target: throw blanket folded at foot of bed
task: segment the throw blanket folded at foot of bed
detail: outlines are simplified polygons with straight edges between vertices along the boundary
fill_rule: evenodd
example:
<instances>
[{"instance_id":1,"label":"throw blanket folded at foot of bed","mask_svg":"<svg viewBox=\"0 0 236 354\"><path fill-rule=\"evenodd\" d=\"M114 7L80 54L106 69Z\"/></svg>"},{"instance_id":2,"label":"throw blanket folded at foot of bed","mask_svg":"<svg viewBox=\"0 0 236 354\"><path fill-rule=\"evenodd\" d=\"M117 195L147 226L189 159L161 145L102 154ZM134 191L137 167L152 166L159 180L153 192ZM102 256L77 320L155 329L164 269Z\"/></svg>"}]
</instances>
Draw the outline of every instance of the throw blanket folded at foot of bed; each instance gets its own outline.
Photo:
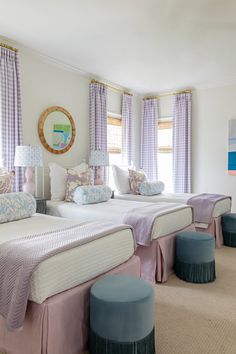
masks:
<instances>
[{"instance_id":1,"label":"throw blanket folded at foot of bed","mask_svg":"<svg viewBox=\"0 0 236 354\"><path fill-rule=\"evenodd\" d=\"M164 215L170 214L182 209L191 208L191 206L189 206L177 203L169 203L162 202L158 203L151 203L148 205L130 210L125 216L123 220L124 223L132 226L134 231L135 240L138 245L149 246L152 240L152 233L153 229L156 219Z\"/></svg>"},{"instance_id":2,"label":"throw blanket folded at foot of bed","mask_svg":"<svg viewBox=\"0 0 236 354\"><path fill-rule=\"evenodd\" d=\"M13 331L23 326L30 290L30 285L31 275L39 264L50 257L73 248L116 232L130 228L128 225L115 225L111 223L92 222L78 225L74 225L61 230L40 233L3 243L0 247L0 313L6 320L6 325L9 331Z\"/></svg>"},{"instance_id":3,"label":"throw blanket folded at foot of bed","mask_svg":"<svg viewBox=\"0 0 236 354\"><path fill-rule=\"evenodd\" d=\"M222 200L230 198L231 200L231 197L226 196L217 194L213 194L203 193L204 194L200 194L193 197L188 200L187 204L193 207L194 218L194 222L210 224L212 222L213 214L216 203Z\"/></svg>"}]
</instances>

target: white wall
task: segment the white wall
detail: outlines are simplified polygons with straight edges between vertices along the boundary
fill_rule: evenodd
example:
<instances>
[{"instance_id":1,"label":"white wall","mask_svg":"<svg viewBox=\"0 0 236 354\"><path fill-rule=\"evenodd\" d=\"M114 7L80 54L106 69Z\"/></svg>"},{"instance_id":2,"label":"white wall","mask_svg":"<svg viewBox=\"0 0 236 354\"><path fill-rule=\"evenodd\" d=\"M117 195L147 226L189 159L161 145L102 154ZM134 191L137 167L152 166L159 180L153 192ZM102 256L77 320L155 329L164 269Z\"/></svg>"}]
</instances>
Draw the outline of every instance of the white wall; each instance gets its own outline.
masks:
<instances>
[{"instance_id":1,"label":"white wall","mask_svg":"<svg viewBox=\"0 0 236 354\"><path fill-rule=\"evenodd\" d=\"M193 178L193 188L194 192L202 192L219 193L231 195L233 199L233 211L236 211L236 176L228 176L227 169L228 135L228 120L236 118L236 85L226 87L206 89L197 90L193 92Z\"/></svg>"},{"instance_id":2,"label":"white wall","mask_svg":"<svg viewBox=\"0 0 236 354\"><path fill-rule=\"evenodd\" d=\"M91 78L85 75L81 75L78 71L71 69L60 63L55 62L51 59L41 55L19 44L0 37L0 41L18 48L19 54L21 73L22 93L23 133L23 143L42 146L44 166L48 166L48 163L54 161L65 166L73 166L84 160L88 161L89 149L89 83ZM47 108L55 105L62 106L70 112L75 122L76 128L76 139L71 149L66 154L56 155L49 152L41 145L38 135L38 120L41 113ZM134 114L137 121L135 125L135 132L136 150L135 163L139 164L140 130L140 97L134 95ZM121 114L121 103L122 93L111 90L108 90L108 111L114 113Z\"/></svg>"}]
</instances>

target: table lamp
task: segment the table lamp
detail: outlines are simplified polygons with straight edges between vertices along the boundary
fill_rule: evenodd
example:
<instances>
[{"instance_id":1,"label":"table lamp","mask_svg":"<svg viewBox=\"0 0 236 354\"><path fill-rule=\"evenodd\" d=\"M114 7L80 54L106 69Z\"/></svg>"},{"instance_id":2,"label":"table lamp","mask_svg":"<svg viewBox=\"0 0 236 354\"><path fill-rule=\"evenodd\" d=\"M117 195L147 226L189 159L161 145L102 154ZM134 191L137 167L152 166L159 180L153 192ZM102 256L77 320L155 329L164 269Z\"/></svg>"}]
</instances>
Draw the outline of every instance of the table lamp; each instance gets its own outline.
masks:
<instances>
[{"instance_id":1,"label":"table lamp","mask_svg":"<svg viewBox=\"0 0 236 354\"><path fill-rule=\"evenodd\" d=\"M97 167L97 169L95 175L95 179L94 183L95 185L99 185L103 184L102 173L102 167L109 166L109 155L107 151L97 150L92 150L90 154L89 165L93 167Z\"/></svg>"},{"instance_id":2,"label":"table lamp","mask_svg":"<svg viewBox=\"0 0 236 354\"><path fill-rule=\"evenodd\" d=\"M28 145L26 146L22 145L20 146L16 146L15 157L14 165L18 167L26 167L25 172L25 180L26 180L23 186L23 191L29 193L33 195L35 194L35 184L33 180L34 174L34 167L41 166L43 165L42 156L42 151L40 147L38 146L32 146Z\"/></svg>"}]
</instances>

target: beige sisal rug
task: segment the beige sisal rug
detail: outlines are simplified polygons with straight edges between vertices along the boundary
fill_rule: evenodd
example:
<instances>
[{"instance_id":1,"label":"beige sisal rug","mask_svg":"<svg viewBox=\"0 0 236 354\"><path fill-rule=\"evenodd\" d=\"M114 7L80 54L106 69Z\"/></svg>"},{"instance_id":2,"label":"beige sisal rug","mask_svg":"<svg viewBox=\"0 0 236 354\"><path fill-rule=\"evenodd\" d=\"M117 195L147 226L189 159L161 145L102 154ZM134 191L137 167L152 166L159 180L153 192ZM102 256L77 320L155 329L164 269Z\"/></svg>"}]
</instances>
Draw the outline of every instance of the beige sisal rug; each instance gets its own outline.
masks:
<instances>
[{"instance_id":1,"label":"beige sisal rug","mask_svg":"<svg viewBox=\"0 0 236 354\"><path fill-rule=\"evenodd\" d=\"M216 250L216 264L217 278L215 282L202 285L187 283L178 279L175 275L171 276L166 284L158 285L155 286L156 307L156 348L158 354L236 354L236 248L223 247L222 249Z\"/></svg>"}]
</instances>

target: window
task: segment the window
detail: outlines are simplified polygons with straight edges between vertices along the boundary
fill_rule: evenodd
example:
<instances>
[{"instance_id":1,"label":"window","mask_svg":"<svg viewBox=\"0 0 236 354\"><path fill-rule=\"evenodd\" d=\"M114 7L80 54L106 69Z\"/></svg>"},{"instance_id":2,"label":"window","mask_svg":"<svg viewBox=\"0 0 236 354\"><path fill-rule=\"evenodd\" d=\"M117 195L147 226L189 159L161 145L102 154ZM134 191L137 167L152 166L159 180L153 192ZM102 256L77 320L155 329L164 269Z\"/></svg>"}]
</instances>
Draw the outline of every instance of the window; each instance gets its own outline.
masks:
<instances>
[{"instance_id":1,"label":"window","mask_svg":"<svg viewBox=\"0 0 236 354\"><path fill-rule=\"evenodd\" d=\"M109 159L110 165L114 164L118 165L122 165L122 120L120 115L113 114L109 114L107 120L107 144L109 155ZM110 168L109 171L109 185L113 188L115 189L113 179L112 168Z\"/></svg>"},{"instance_id":2,"label":"window","mask_svg":"<svg viewBox=\"0 0 236 354\"><path fill-rule=\"evenodd\" d=\"M165 96L160 98L159 103L159 111L158 128L157 126L158 132L158 180L165 182L165 192L173 192L173 140L172 136L173 132L173 96Z\"/></svg>"}]
</instances>

